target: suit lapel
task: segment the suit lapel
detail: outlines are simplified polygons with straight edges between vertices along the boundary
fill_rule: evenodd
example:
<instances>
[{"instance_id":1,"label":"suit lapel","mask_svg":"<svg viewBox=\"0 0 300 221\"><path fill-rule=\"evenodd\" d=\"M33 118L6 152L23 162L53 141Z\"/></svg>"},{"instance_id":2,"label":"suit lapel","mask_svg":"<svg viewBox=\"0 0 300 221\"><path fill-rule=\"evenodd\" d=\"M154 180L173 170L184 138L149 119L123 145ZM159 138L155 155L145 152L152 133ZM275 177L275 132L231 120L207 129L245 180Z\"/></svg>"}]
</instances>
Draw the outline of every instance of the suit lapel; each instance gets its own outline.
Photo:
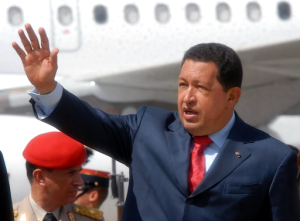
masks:
<instances>
[{"instance_id":1,"label":"suit lapel","mask_svg":"<svg viewBox=\"0 0 300 221\"><path fill-rule=\"evenodd\" d=\"M189 196L188 183L188 175L189 165L190 157L190 153L191 137L187 131L183 127L178 116L174 122L169 125L169 130L164 132L166 136L168 143L168 147L175 174L177 183L180 190L185 197Z\"/></svg>"},{"instance_id":2,"label":"suit lapel","mask_svg":"<svg viewBox=\"0 0 300 221\"><path fill-rule=\"evenodd\" d=\"M75 212L74 212L72 207L70 206L73 204L68 204L63 206L62 206L60 210L59 217L59 221L70 220L70 218L68 216L68 212L72 213L73 216L75 216Z\"/></svg>"},{"instance_id":3,"label":"suit lapel","mask_svg":"<svg viewBox=\"0 0 300 221\"><path fill-rule=\"evenodd\" d=\"M244 135L247 133L247 126L236 114L236 118L235 123L227 139L224 144L213 163L201 182L196 188L194 192L191 195L191 197L199 194L211 187L219 182L227 176L236 168L251 156L251 152L246 148L245 143L247 142L251 142L253 141L248 141L247 136ZM240 157L236 157L236 152L240 152Z\"/></svg>"},{"instance_id":4,"label":"suit lapel","mask_svg":"<svg viewBox=\"0 0 300 221\"><path fill-rule=\"evenodd\" d=\"M213 163L201 182L196 188L191 197L201 193L219 182L231 173L236 168L251 156L251 153L245 145L245 143L252 142L251 135L246 132L249 131L249 126L242 121L236 113L236 117L234 125L228 137ZM190 195L188 187L188 175L190 158L191 136L184 128L178 116L176 116L173 122L168 126L169 130L164 132L168 142L168 146L177 181L178 186L183 195L187 197ZM241 157L236 157L236 152L240 153Z\"/></svg>"},{"instance_id":5,"label":"suit lapel","mask_svg":"<svg viewBox=\"0 0 300 221\"><path fill-rule=\"evenodd\" d=\"M241 143L230 140L226 140L225 144L224 145L221 149L212 165L206 174L201 182L196 188L192 195L190 196L194 196L206 190L219 182L227 176L237 167L245 161L251 155L248 149L242 144ZM235 152L239 152L241 156L239 159L236 155Z\"/></svg>"}]
</instances>

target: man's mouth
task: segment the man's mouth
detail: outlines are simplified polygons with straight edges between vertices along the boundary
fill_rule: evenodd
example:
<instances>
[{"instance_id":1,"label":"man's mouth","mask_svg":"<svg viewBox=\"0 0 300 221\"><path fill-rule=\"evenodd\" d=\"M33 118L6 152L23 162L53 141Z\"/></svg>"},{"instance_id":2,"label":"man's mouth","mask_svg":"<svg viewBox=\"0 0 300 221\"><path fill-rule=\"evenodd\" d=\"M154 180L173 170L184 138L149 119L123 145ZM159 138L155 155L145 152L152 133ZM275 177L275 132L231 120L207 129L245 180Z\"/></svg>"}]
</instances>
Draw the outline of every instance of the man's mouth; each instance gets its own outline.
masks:
<instances>
[{"instance_id":1,"label":"man's mouth","mask_svg":"<svg viewBox=\"0 0 300 221\"><path fill-rule=\"evenodd\" d=\"M190 120L196 117L198 113L194 110L189 108L183 108L184 113L184 117L186 120Z\"/></svg>"},{"instance_id":2,"label":"man's mouth","mask_svg":"<svg viewBox=\"0 0 300 221\"><path fill-rule=\"evenodd\" d=\"M192 115L197 115L197 113L195 112L189 111L185 111L185 114Z\"/></svg>"}]
</instances>

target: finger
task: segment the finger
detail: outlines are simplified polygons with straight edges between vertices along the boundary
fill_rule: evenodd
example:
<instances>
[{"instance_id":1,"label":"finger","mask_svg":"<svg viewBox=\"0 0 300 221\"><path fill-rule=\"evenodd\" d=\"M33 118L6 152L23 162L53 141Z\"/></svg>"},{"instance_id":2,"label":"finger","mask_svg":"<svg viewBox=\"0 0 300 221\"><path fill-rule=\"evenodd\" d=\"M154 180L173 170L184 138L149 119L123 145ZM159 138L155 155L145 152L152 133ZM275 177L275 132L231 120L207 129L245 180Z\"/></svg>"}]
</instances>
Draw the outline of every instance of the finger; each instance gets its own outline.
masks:
<instances>
[{"instance_id":1,"label":"finger","mask_svg":"<svg viewBox=\"0 0 300 221\"><path fill-rule=\"evenodd\" d=\"M36 50L40 49L39 42L37 37L32 28L30 24L26 23L28 24L25 24L25 28L28 34L29 38L31 42L32 47L35 51Z\"/></svg>"},{"instance_id":2,"label":"finger","mask_svg":"<svg viewBox=\"0 0 300 221\"><path fill-rule=\"evenodd\" d=\"M26 36L25 35L25 34L22 29L19 29L18 32L19 35L23 45L27 53L30 53L32 50L31 45Z\"/></svg>"},{"instance_id":3,"label":"finger","mask_svg":"<svg viewBox=\"0 0 300 221\"><path fill-rule=\"evenodd\" d=\"M53 64L57 64L57 55L59 51L56 47L55 49L52 50L50 54L50 59Z\"/></svg>"},{"instance_id":4,"label":"finger","mask_svg":"<svg viewBox=\"0 0 300 221\"><path fill-rule=\"evenodd\" d=\"M13 41L12 46L15 50L21 59L23 64L25 63L25 59L26 55L25 53L19 46L15 41L14 43Z\"/></svg>"},{"instance_id":5,"label":"finger","mask_svg":"<svg viewBox=\"0 0 300 221\"><path fill-rule=\"evenodd\" d=\"M39 32L41 39L41 48L46 50L49 51L50 51L48 38L44 29L45 28L40 27L42 28L39 28Z\"/></svg>"}]
</instances>

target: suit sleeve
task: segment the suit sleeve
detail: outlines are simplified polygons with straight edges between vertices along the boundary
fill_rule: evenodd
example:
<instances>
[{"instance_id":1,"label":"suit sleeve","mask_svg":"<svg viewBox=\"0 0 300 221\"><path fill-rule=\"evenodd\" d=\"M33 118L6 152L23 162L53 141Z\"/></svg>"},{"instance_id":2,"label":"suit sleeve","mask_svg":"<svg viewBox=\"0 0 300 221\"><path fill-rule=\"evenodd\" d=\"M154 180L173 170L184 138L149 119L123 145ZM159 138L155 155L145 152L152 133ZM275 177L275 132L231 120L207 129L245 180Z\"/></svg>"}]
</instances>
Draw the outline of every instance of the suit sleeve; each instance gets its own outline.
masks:
<instances>
[{"instance_id":1,"label":"suit sleeve","mask_svg":"<svg viewBox=\"0 0 300 221\"><path fill-rule=\"evenodd\" d=\"M299 195L299 191L296 179L297 173L297 159L295 151L291 150L284 159L281 163L275 175L270 188L269 193L269 198L271 206L272 211L273 221L287 221L285 220L294 221L300 221L300 210Z\"/></svg>"},{"instance_id":2,"label":"suit sleeve","mask_svg":"<svg viewBox=\"0 0 300 221\"><path fill-rule=\"evenodd\" d=\"M146 107L140 108L137 114L124 116L116 115L111 115L92 107L84 101L82 101L66 90L64 90L60 101L56 107L50 115L42 121L51 125L76 140L94 149L107 155L128 166L131 161L132 146ZM36 118L37 116L34 107L34 101L31 99Z\"/></svg>"}]
</instances>

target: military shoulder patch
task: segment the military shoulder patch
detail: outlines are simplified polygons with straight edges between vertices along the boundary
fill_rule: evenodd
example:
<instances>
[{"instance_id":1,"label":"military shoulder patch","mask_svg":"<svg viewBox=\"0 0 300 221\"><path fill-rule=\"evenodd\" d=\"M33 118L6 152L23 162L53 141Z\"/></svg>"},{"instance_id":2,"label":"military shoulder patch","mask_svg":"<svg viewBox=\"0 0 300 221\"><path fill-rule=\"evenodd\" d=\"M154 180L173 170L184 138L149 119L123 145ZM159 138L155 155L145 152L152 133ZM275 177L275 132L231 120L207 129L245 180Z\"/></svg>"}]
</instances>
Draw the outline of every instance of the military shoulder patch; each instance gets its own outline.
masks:
<instances>
[{"instance_id":1,"label":"military shoulder patch","mask_svg":"<svg viewBox=\"0 0 300 221\"><path fill-rule=\"evenodd\" d=\"M103 217L104 212L103 214L103 212L97 209L85 206L83 206L77 205L79 206L75 206L73 210L74 210L75 213L80 214L87 217L97 220L101 220Z\"/></svg>"},{"instance_id":2,"label":"military shoulder patch","mask_svg":"<svg viewBox=\"0 0 300 221\"><path fill-rule=\"evenodd\" d=\"M67 214L70 221L76 221L76 219L74 215L70 212L67 213Z\"/></svg>"},{"instance_id":3,"label":"military shoulder patch","mask_svg":"<svg viewBox=\"0 0 300 221\"><path fill-rule=\"evenodd\" d=\"M18 215L18 211L15 209L13 209L14 217L17 217Z\"/></svg>"}]
</instances>

